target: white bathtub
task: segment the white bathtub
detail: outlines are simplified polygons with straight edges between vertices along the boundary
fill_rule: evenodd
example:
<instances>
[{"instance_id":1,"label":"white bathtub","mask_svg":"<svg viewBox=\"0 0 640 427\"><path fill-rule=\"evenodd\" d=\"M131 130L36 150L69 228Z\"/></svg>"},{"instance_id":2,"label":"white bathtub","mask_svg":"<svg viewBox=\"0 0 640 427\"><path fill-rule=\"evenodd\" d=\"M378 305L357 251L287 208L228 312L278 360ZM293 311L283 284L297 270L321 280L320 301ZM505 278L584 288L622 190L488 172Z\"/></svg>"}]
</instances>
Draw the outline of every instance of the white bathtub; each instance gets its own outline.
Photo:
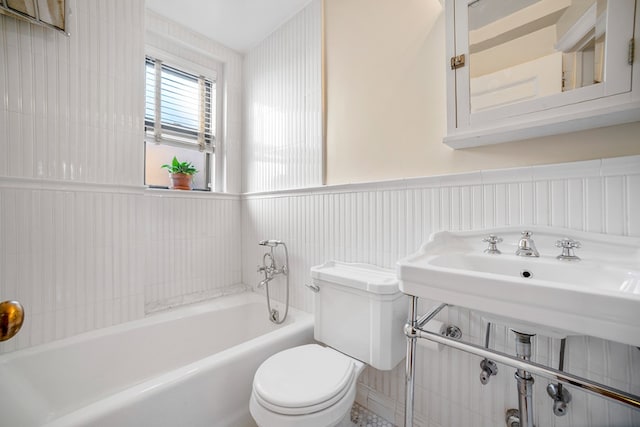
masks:
<instances>
[{"instance_id":1,"label":"white bathtub","mask_svg":"<svg viewBox=\"0 0 640 427\"><path fill-rule=\"evenodd\" d=\"M36 347L0 356L0 410L2 425L23 427L36 426L58 427L65 426L117 427L136 426L254 426L248 408L253 376L259 364L272 354L286 348L313 342L313 319L311 315L292 309L284 325L277 326L268 321L265 298L250 292L221 298L202 304L190 306L151 316L145 319L95 331Z\"/></svg>"}]
</instances>

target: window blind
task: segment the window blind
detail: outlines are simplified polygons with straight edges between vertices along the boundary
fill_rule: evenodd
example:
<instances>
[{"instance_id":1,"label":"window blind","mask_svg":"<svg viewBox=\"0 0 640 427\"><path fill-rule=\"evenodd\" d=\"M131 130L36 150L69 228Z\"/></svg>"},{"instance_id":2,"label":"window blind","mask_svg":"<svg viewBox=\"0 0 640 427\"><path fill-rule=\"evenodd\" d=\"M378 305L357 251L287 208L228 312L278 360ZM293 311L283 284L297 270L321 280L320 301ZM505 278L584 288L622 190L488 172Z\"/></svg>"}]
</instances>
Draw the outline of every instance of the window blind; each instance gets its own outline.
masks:
<instances>
[{"instance_id":1,"label":"window blind","mask_svg":"<svg viewBox=\"0 0 640 427\"><path fill-rule=\"evenodd\" d=\"M147 138L157 143L163 143L185 147L198 148L202 151L213 152L215 138L214 134L215 124L215 81L203 76L193 75L169 66L156 59L146 57L146 94L145 117L145 130Z\"/></svg>"}]
</instances>

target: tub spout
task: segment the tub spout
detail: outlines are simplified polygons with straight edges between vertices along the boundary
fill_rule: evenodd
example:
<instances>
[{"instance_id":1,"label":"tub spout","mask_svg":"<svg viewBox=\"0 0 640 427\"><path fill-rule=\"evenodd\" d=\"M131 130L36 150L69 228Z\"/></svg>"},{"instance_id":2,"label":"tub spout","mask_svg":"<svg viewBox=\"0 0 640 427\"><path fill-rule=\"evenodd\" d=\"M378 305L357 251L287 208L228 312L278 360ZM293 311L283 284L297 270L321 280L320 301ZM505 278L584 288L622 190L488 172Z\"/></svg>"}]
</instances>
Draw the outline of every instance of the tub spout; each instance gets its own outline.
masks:
<instances>
[{"instance_id":1,"label":"tub spout","mask_svg":"<svg viewBox=\"0 0 640 427\"><path fill-rule=\"evenodd\" d=\"M258 288L262 288L266 285L271 281L271 278L265 278L265 279L260 281L258 284Z\"/></svg>"},{"instance_id":2,"label":"tub spout","mask_svg":"<svg viewBox=\"0 0 640 427\"><path fill-rule=\"evenodd\" d=\"M258 266L257 268L257 272L259 273L263 273L264 277L265 278L258 283L258 288L262 288L269 283L272 279L272 274L268 266L262 265L264 266Z\"/></svg>"}]
</instances>

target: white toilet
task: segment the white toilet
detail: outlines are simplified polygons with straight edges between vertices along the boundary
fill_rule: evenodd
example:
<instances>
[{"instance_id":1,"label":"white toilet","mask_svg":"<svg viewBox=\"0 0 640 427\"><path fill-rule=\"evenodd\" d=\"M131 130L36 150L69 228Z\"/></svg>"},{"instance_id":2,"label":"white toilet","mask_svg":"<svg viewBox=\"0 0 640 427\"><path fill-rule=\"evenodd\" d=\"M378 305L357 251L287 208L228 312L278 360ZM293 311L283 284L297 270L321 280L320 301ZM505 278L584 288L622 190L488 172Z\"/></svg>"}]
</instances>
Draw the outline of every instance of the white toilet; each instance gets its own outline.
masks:
<instances>
[{"instance_id":1,"label":"white toilet","mask_svg":"<svg viewBox=\"0 0 640 427\"><path fill-rule=\"evenodd\" d=\"M393 271L364 264L351 264L332 261L311 269L312 282L318 290L315 294L315 317L314 338L325 345L312 344L287 349L268 358L258 369L254 377L250 406L251 414L259 427L332 427L348 422L351 408L355 400L357 379L366 364L380 370L391 370L404 358L406 349L403 328L406 321L408 298L399 291L397 278Z\"/></svg>"}]
</instances>

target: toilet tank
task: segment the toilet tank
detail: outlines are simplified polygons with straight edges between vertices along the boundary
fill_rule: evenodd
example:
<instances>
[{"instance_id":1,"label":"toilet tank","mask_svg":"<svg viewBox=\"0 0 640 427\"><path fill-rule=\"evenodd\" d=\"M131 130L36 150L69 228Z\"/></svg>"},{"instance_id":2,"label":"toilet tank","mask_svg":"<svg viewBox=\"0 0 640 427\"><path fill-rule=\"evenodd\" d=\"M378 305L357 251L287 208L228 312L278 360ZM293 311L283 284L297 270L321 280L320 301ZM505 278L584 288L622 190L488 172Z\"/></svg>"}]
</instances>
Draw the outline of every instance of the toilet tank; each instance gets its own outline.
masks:
<instances>
[{"instance_id":1,"label":"toilet tank","mask_svg":"<svg viewBox=\"0 0 640 427\"><path fill-rule=\"evenodd\" d=\"M408 310L408 297L399 291L398 280L394 271L366 264L343 263L336 261L330 261L324 264L310 268L313 282L319 289L315 294L314 308L315 314L314 336L316 340L370 365L379 370L391 370L405 357L406 345L403 327L406 322Z\"/></svg>"}]
</instances>

